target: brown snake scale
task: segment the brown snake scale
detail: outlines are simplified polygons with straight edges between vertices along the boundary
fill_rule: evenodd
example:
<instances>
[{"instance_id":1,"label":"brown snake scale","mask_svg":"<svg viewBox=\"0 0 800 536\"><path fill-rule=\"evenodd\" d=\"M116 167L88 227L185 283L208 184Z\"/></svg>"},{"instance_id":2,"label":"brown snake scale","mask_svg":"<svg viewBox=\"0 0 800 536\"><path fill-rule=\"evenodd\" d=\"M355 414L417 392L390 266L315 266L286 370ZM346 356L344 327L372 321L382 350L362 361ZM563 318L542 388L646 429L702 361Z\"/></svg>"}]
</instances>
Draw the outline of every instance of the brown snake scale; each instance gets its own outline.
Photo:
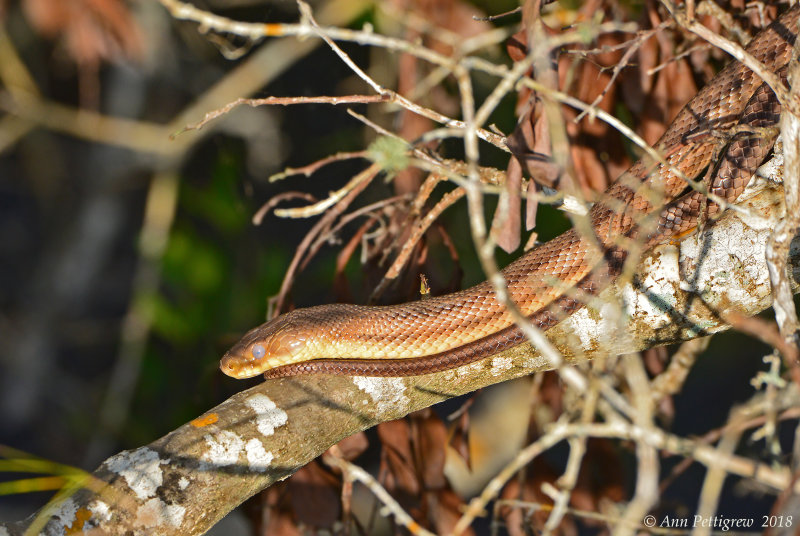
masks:
<instances>
[{"instance_id":1,"label":"brown snake scale","mask_svg":"<svg viewBox=\"0 0 800 536\"><path fill-rule=\"evenodd\" d=\"M221 360L221 371L238 379L264 373L267 378L312 373L369 376L404 376L436 372L469 363L522 343L525 337L496 298L489 282L456 293L392 306L326 305L291 311L248 332ZM615 243L619 236L635 237L641 232L636 222L656 208L647 199L656 191L669 203L661 210L655 230L646 237L645 248L694 229L704 207L708 216L716 214L720 207L695 190L685 194L686 182L669 168L643 158L615 181L592 208L589 217L602 253L572 229L521 256L502 271L513 299L534 325L546 330L583 305L574 295L595 293L617 274L628 253ZM727 66L681 110L655 146L669 155L666 161L692 179L711 165L710 191L733 203L771 149L774 138L737 133L720 154L720 136L713 134L741 124L757 129L776 125L781 109L773 93L750 69L735 61ZM785 74L797 28L800 7L794 6L752 40L746 50L773 72Z\"/></svg>"}]
</instances>

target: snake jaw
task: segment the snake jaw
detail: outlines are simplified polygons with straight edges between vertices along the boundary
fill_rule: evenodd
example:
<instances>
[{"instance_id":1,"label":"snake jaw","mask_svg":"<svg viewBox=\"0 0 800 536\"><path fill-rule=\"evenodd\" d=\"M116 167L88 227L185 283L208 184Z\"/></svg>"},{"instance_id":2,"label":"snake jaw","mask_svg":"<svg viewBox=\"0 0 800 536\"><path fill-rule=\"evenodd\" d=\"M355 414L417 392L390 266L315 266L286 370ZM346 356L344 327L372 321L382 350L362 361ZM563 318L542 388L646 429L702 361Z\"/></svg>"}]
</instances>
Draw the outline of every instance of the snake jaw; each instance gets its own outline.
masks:
<instances>
[{"instance_id":1,"label":"snake jaw","mask_svg":"<svg viewBox=\"0 0 800 536\"><path fill-rule=\"evenodd\" d=\"M293 322L289 313L268 322L250 331L234 346L224 355L220 363L220 368L223 373L231 377L239 379L252 377L279 366L294 363L302 360L301 353L306 344L306 338L293 329Z\"/></svg>"}]
</instances>

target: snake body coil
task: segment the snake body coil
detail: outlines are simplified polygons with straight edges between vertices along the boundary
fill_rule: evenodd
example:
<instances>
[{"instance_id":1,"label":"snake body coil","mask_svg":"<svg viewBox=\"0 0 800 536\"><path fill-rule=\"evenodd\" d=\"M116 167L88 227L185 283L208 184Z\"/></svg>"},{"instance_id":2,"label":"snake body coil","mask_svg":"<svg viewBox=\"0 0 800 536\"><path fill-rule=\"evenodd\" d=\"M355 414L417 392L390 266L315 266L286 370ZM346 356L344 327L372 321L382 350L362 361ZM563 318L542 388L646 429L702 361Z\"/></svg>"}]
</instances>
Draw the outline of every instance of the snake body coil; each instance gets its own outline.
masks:
<instances>
[{"instance_id":1,"label":"snake body coil","mask_svg":"<svg viewBox=\"0 0 800 536\"><path fill-rule=\"evenodd\" d=\"M593 206L589 217L602 253L572 229L525 254L502 271L511 297L534 324L545 330L582 305L567 288L595 293L602 282L614 276L628 253L614 244L618 236L638 236L637 220L655 209L645 190L660 192L669 204L662 209L656 231L644 239L647 247L694 228L706 198L695 191L681 196L687 184L671 168L677 169L689 177L696 177L711 163L719 144L710 131L722 131L739 124L757 128L777 124L781 108L773 93L752 71L736 61L727 66L684 107L655 146L668 155L668 167L642 158L605 191L602 200ZM466 364L522 343L524 336L495 296L491 285L486 282L456 293L393 306L326 305L293 311L249 331L220 361L223 373L240 379L263 373L268 377L315 373L373 376L400 376L430 373ZM709 191L732 202L741 194L755 170L770 151L773 141L751 136L735 137L719 158ZM751 41L746 50L773 72L783 73L789 60L800 14L800 7L794 6ZM711 215L719 208L711 202L705 206Z\"/></svg>"}]
</instances>

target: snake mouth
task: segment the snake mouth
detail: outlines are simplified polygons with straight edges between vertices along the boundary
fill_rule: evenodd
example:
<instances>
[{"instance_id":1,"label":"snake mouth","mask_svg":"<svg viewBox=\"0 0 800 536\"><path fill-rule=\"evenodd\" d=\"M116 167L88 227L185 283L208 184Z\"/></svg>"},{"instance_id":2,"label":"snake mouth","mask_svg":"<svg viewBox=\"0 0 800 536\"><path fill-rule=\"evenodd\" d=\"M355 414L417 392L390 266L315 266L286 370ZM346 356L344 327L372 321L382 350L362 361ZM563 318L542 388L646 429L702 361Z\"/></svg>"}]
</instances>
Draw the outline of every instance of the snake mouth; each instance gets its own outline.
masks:
<instances>
[{"instance_id":1,"label":"snake mouth","mask_svg":"<svg viewBox=\"0 0 800 536\"><path fill-rule=\"evenodd\" d=\"M229 352L224 355L220 362L220 370L228 376L238 379L243 379L253 377L264 372L281 366L303 361L302 358L293 353L283 351L271 355L267 352L268 357L260 359L247 358L235 353Z\"/></svg>"},{"instance_id":2,"label":"snake mouth","mask_svg":"<svg viewBox=\"0 0 800 536\"><path fill-rule=\"evenodd\" d=\"M252 366L248 366L241 358L228 352L220 361L220 370L227 376L238 379L244 379L258 375L261 371L255 371Z\"/></svg>"},{"instance_id":3,"label":"snake mouth","mask_svg":"<svg viewBox=\"0 0 800 536\"><path fill-rule=\"evenodd\" d=\"M251 349L248 348L243 351L237 352L232 350L226 353L220 361L220 370L228 376L238 379L243 379L253 377L266 371L273 368L296 361L292 357L284 352L279 352L275 354L270 352L266 352L267 357L258 358L254 357Z\"/></svg>"}]
</instances>

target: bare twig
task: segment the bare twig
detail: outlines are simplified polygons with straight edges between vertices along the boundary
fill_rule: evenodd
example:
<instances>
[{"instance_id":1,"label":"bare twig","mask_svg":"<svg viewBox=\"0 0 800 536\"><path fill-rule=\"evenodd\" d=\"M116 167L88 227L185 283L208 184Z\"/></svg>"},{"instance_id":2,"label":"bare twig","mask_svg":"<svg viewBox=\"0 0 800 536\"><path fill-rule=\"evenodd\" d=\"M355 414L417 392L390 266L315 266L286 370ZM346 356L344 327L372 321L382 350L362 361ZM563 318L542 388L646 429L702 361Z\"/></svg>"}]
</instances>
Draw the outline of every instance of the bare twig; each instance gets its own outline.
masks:
<instances>
[{"instance_id":1,"label":"bare twig","mask_svg":"<svg viewBox=\"0 0 800 536\"><path fill-rule=\"evenodd\" d=\"M335 446L322 458L329 466L338 468L342 472L346 479L360 482L366 486L384 506L388 514L392 515L397 522L412 534L424 536L435 536L434 534L420 526L400 505L373 476L360 467L347 461L336 452Z\"/></svg>"},{"instance_id":2,"label":"bare twig","mask_svg":"<svg viewBox=\"0 0 800 536\"><path fill-rule=\"evenodd\" d=\"M272 97L252 99L248 98L240 98L218 109L206 113L203 120L186 126L175 135L192 130L199 130L209 122L228 113L239 106L246 105L252 107L271 105L279 105L283 106L318 103L335 105L346 104L363 104L388 102L391 98L387 95L377 95L320 96L316 97Z\"/></svg>"},{"instance_id":3,"label":"bare twig","mask_svg":"<svg viewBox=\"0 0 800 536\"><path fill-rule=\"evenodd\" d=\"M307 206L294 208L276 209L274 214L279 217L294 218L306 218L320 214L344 198L349 193L353 191L363 183L372 179L380 170L380 166L373 164L354 177L346 184L341 188L330 193L328 197L322 200Z\"/></svg>"},{"instance_id":4,"label":"bare twig","mask_svg":"<svg viewBox=\"0 0 800 536\"><path fill-rule=\"evenodd\" d=\"M783 178L786 207L786 214L777 226L767 249L768 263L775 301L774 306L776 317L782 336L796 347L800 342L800 321L794 306L787 262L791 240L800 227L800 110L794 107L785 107L780 121L784 160L784 174ZM800 95L800 70L797 59L800 54L800 39L798 39L793 48L788 74L789 83L792 88L789 97L794 104Z\"/></svg>"},{"instance_id":5,"label":"bare twig","mask_svg":"<svg viewBox=\"0 0 800 536\"><path fill-rule=\"evenodd\" d=\"M684 342L674 354L668 368L651 382L651 393L655 403L664 397L679 392L694 363L700 354L706 350L712 337L702 337Z\"/></svg>"}]
</instances>

